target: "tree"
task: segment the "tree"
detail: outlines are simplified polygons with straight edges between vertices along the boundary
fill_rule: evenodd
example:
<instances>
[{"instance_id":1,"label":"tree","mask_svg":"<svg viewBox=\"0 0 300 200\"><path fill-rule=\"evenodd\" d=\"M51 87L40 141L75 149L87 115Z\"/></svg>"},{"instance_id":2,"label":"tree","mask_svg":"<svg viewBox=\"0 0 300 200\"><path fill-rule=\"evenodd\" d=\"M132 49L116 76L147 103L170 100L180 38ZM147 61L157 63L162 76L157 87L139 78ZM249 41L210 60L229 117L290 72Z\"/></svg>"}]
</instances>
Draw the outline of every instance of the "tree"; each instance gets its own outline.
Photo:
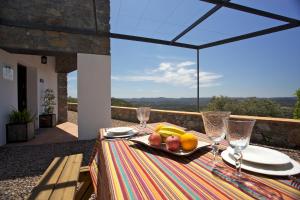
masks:
<instances>
[{"instance_id":1,"label":"tree","mask_svg":"<svg viewBox=\"0 0 300 200\"><path fill-rule=\"evenodd\" d=\"M268 99L259 99L254 97L241 100L242 99L237 99L221 96L219 97L213 97L209 103L207 109L207 110L214 111L231 111L232 114L243 115L262 116L281 117L283 114L282 110L279 104Z\"/></svg>"},{"instance_id":2,"label":"tree","mask_svg":"<svg viewBox=\"0 0 300 200\"><path fill-rule=\"evenodd\" d=\"M297 102L296 102L293 114L294 119L300 119L300 87L295 93L295 94L297 97Z\"/></svg>"}]
</instances>

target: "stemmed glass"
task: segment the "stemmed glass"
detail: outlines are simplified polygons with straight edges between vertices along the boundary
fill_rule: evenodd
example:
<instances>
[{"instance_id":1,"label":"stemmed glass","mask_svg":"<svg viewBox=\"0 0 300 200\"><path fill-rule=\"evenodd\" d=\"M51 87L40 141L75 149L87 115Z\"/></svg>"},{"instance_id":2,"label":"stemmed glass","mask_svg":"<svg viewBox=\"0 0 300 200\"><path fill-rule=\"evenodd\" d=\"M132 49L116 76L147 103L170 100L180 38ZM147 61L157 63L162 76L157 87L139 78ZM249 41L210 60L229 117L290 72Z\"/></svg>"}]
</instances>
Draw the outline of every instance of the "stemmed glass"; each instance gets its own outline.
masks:
<instances>
[{"instance_id":1,"label":"stemmed glass","mask_svg":"<svg viewBox=\"0 0 300 200\"><path fill-rule=\"evenodd\" d=\"M140 122L140 127L142 128L146 128L147 121L149 120L150 116L151 108L149 107L141 107L137 108L137 117Z\"/></svg>"},{"instance_id":2,"label":"stemmed glass","mask_svg":"<svg viewBox=\"0 0 300 200\"><path fill-rule=\"evenodd\" d=\"M228 123L228 129L226 137L227 141L228 140L230 147L232 147L234 151L234 152L233 156L235 160L236 170L236 174L239 178L241 175L241 166L243 157L242 153L242 149L243 150L248 146L255 121L256 120L247 120L243 121L235 120L229 120Z\"/></svg>"},{"instance_id":3,"label":"stemmed glass","mask_svg":"<svg viewBox=\"0 0 300 200\"><path fill-rule=\"evenodd\" d=\"M218 145L225 137L227 130L227 124L231 113L230 112L212 111L210 112L202 112L202 117L204 125L205 131L212 143L213 163L214 165L216 162L216 156L218 152Z\"/></svg>"},{"instance_id":4,"label":"stemmed glass","mask_svg":"<svg viewBox=\"0 0 300 200\"><path fill-rule=\"evenodd\" d=\"M144 107L143 117L144 123L144 128L146 128L147 124L148 120L149 121L151 109L150 107Z\"/></svg>"}]
</instances>

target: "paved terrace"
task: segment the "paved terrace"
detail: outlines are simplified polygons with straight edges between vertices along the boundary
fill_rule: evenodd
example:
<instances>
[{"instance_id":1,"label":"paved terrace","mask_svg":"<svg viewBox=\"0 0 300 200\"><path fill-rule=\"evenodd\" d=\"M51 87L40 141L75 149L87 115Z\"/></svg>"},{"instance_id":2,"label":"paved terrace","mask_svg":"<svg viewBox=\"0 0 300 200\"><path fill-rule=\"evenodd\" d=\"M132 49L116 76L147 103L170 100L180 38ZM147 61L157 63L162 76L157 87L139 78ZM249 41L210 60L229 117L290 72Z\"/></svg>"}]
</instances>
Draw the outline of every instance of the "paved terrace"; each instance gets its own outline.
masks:
<instances>
[{"instance_id":1,"label":"paved terrace","mask_svg":"<svg viewBox=\"0 0 300 200\"><path fill-rule=\"evenodd\" d=\"M68 111L68 120L70 121L59 125L55 128L49 128L41 129L35 138L29 142L10 144L0 147L0 199L10 200L27 199L31 191L37 183L40 177L50 164L54 157L79 153L83 153L83 165L87 165L95 142L95 140L81 141L77 141L77 112ZM134 125L134 123L116 120L112 120L112 126L116 127L119 126L127 126Z\"/></svg>"},{"instance_id":2,"label":"paved terrace","mask_svg":"<svg viewBox=\"0 0 300 200\"><path fill-rule=\"evenodd\" d=\"M42 174L50 164L54 157L68 155L70 154L83 153L84 156L83 161L83 165L87 165L95 142L94 140L82 141L77 141L77 112L68 111L68 118L69 122L59 125L55 128L47 129L41 129L35 139L26 143L10 144L0 148L0 199L26 199L38 181ZM296 150L280 148L275 148L287 154L291 157L299 161L300 161L300 151ZM117 120L113 120L112 123L113 127L134 125L135 123Z\"/></svg>"}]
</instances>

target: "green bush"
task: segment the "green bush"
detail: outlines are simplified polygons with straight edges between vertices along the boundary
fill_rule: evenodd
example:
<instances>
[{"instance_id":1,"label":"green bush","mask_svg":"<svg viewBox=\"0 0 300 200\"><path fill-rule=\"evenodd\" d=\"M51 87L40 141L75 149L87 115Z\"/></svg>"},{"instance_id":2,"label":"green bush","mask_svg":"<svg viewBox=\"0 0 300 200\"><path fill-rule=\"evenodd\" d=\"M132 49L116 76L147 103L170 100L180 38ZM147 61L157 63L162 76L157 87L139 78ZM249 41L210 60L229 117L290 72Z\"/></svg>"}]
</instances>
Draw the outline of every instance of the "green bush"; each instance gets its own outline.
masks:
<instances>
[{"instance_id":1,"label":"green bush","mask_svg":"<svg viewBox=\"0 0 300 200\"><path fill-rule=\"evenodd\" d=\"M296 102L293 114L294 119L300 119L300 87L295 93L295 94L297 97L297 102Z\"/></svg>"},{"instance_id":2,"label":"green bush","mask_svg":"<svg viewBox=\"0 0 300 200\"><path fill-rule=\"evenodd\" d=\"M241 115L263 116L277 117L281 117L283 116L283 112L279 104L270 100L266 99L259 99L254 97L241 100L222 96L216 97L214 96L209 103L207 107L207 110L214 111L231 111L232 114Z\"/></svg>"},{"instance_id":3,"label":"green bush","mask_svg":"<svg viewBox=\"0 0 300 200\"><path fill-rule=\"evenodd\" d=\"M13 109L9 115L9 123L16 124L28 123L33 121L34 120L34 116L32 115L25 109L22 111L18 111L14 109L14 111Z\"/></svg>"}]
</instances>

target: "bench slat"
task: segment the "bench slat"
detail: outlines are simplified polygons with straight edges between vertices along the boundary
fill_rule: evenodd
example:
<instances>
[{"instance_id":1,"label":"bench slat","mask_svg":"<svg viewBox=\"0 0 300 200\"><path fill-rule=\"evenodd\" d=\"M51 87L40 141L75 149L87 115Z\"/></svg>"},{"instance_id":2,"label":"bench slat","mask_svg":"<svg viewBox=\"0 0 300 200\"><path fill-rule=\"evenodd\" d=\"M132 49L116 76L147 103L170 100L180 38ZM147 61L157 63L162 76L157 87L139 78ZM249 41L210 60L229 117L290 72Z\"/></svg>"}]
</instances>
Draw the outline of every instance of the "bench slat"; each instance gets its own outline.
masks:
<instances>
[{"instance_id":1,"label":"bench slat","mask_svg":"<svg viewBox=\"0 0 300 200\"><path fill-rule=\"evenodd\" d=\"M71 155L69 156L64 168L58 180L51 196L50 199L56 200L63 199L72 199L74 198L77 182L79 175L82 159L82 154L77 154L75 155Z\"/></svg>"},{"instance_id":2,"label":"bench slat","mask_svg":"<svg viewBox=\"0 0 300 200\"><path fill-rule=\"evenodd\" d=\"M58 157L53 160L49 166L40 179L37 186L35 187L30 196L28 199L31 200L35 199L38 200L42 200L49 199L58 180L63 170L68 159L68 156L64 157Z\"/></svg>"}]
</instances>

